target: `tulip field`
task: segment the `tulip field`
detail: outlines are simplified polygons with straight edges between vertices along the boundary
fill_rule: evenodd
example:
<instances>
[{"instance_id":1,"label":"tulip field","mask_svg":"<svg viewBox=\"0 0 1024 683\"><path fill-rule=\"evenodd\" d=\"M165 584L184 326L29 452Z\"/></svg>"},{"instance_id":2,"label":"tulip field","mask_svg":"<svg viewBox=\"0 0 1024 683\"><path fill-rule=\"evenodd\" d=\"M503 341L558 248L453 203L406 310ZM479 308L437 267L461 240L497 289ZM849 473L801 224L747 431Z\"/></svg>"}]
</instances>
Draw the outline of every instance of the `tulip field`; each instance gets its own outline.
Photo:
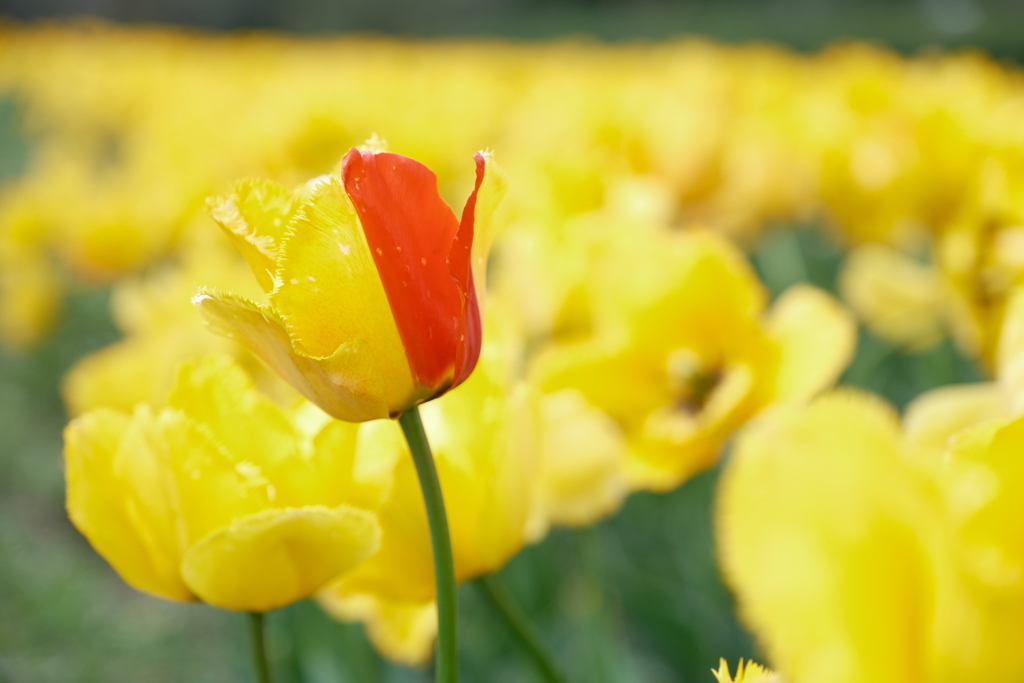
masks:
<instances>
[{"instance_id":1,"label":"tulip field","mask_svg":"<svg viewBox=\"0 0 1024 683\"><path fill-rule=\"evenodd\" d=\"M1024 71L974 50L904 55L852 41L807 54L765 44L727 45L691 38L658 43L526 42L229 34L84 22L0 26L0 682L513 683L862 683L1024 681L1024 247Z\"/></svg>"}]
</instances>

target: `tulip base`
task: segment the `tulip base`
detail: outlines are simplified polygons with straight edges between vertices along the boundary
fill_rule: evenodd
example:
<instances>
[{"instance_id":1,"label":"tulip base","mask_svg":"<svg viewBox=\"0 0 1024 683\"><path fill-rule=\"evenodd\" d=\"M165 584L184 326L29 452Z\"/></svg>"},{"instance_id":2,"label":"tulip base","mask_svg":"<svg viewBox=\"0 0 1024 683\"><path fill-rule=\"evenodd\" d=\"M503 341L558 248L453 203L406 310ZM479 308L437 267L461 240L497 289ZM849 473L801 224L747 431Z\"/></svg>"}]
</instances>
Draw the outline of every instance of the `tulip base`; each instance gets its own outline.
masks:
<instances>
[{"instance_id":1,"label":"tulip base","mask_svg":"<svg viewBox=\"0 0 1024 683\"><path fill-rule=\"evenodd\" d=\"M271 683L270 669L266 651L265 622L265 614L257 612L250 612L249 617L255 676L256 683Z\"/></svg>"},{"instance_id":2,"label":"tulip base","mask_svg":"<svg viewBox=\"0 0 1024 683\"><path fill-rule=\"evenodd\" d=\"M431 537L435 572L438 618L438 632L435 668L435 682L440 683L456 683L458 678L457 641L457 589L448 523L440 484L434 461L418 409L414 407L401 414L399 421L412 455L424 500Z\"/></svg>"}]
</instances>

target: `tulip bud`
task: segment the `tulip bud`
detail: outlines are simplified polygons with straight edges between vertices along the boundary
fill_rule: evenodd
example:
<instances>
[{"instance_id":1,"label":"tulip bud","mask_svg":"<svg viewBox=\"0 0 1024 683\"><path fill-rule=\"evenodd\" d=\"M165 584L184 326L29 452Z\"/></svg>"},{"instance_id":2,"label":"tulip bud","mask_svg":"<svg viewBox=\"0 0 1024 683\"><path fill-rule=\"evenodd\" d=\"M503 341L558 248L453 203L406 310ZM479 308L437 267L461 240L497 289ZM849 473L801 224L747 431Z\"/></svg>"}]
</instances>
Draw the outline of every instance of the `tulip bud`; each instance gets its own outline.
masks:
<instances>
[{"instance_id":1,"label":"tulip bud","mask_svg":"<svg viewBox=\"0 0 1024 683\"><path fill-rule=\"evenodd\" d=\"M469 377L480 353L481 329L477 284L483 284L491 214L504 190L504 178L485 152L476 154L476 182L460 220L438 193L436 175L420 163L395 153L352 150L344 159L340 176L318 179L312 187L290 195L280 186L243 181L231 197L211 201L212 215L240 249L268 293L268 308L228 294L203 289L193 298L210 330L238 340L313 402L338 419L357 422L399 415L409 408L443 394Z\"/></svg>"}]
</instances>

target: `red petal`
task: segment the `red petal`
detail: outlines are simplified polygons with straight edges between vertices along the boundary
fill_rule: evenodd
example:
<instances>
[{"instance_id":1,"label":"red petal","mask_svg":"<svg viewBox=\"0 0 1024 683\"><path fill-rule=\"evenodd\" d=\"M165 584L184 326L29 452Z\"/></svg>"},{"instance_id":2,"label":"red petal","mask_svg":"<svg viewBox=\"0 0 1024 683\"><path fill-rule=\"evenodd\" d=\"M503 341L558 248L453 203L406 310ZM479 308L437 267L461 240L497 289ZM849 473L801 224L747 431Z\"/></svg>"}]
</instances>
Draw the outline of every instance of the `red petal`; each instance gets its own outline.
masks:
<instances>
[{"instance_id":1,"label":"red petal","mask_svg":"<svg viewBox=\"0 0 1024 683\"><path fill-rule=\"evenodd\" d=\"M476 177L475 186L464 207L462 218L448 257L449 270L452 278L457 283L464 303L460 326L460 333L457 341L453 387L458 385L471 374L479 358L482 335L482 328L478 302L472 275L472 245L474 237L475 212L478 193L484 178L486 165L484 157L480 152L473 157L476 163Z\"/></svg>"},{"instance_id":2,"label":"red petal","mask_svg":"<svg viewBox=\"0 0 1024 683\"><path fill-rule=\"evenodd\" d=\"M421 386L444 389L452 375L464 323L465 297L449 273L447 258L460 227L456 215L438 194L436 175L420 162L396 154L361 152L353 148L343 161L342 180L361 222L402 340L412 373Z\"/></svg>"}]
</instances>

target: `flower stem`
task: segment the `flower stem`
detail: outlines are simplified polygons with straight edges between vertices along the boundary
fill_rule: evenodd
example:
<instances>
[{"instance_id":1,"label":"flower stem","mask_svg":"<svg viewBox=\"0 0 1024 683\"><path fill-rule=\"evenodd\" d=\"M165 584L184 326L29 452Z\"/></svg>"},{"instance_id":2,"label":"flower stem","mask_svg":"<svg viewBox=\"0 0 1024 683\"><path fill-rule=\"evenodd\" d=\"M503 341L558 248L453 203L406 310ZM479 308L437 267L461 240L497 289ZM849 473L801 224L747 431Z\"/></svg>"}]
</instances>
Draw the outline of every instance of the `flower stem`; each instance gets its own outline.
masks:
<instances>
[{"instance_id":1,"label":"flower stem","mask_svg":"<svg viewBox=\"0 0 1024 683\"><path fill-rule=\"evenodd\" d=\"M557 668L551 655L527 617L495 574L488 574L475 581L492 606L501 616L506 624L532 656L538 668L548 683L565 683L566 680Z\"/></svg>"},{"instance_id":2,"label":"flower stem","mask_svg":"<svg viewBox=\"0 0 1024 683\"><path fill-rule=\"evenodd\" d=\"M447 520L442 493L434 461L418 409L414 407L401 414L399 421L409 446L417 472L425 504L432 543L436 586L438 618L438 633L435 678L436 683L456 683L458 679L457 640L457 600L453 558Z\"/></svg>"},{"instance_id":3,"label":"flower stem","mask_svg":"<svg viewBox=\"0 0 1024 683\"><path fill-rule=\"evenodd\" d=\"M249 614L251 641L252 639L253 659L257 683L271 683L271 678L269 665L267 657L264 624L264 614L257 612L250 612Z\"/></svg>"}]
</instances>

